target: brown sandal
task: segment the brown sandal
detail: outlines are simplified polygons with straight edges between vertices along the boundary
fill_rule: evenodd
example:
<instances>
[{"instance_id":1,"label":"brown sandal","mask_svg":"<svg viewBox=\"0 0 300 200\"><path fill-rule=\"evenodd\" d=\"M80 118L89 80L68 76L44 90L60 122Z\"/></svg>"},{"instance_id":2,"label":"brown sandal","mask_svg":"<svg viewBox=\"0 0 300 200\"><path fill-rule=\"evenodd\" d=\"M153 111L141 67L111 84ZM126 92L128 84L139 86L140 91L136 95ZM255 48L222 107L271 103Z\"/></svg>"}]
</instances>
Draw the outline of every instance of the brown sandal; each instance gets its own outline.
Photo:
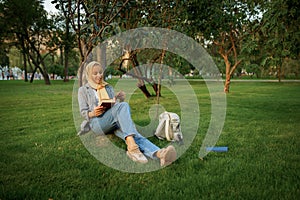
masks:
<instances>
[{"instance_id":1,"label":"brown sandal","mask_svg":"<svg viewBox=\"0 0 300 200\"><path fill-rule=\"evenodd\" d=\"M175 148L171 145L166 148L161 149L157 152L157 156L160 160L160 164L162 167L170 165L170 164L176 160L177 154Z\"/></svg>"}]
</instances>

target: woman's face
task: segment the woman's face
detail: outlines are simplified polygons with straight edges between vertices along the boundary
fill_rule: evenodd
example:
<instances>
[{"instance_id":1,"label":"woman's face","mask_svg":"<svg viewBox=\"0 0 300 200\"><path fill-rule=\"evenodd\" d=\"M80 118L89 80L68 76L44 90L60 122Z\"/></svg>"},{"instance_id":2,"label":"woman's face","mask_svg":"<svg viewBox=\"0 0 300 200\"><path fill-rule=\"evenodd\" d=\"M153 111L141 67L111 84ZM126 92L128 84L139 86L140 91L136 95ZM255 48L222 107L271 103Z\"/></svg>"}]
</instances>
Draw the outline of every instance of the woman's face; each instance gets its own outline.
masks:
<instances>
[{"instance_id":1,"label":"woman's face","mask_svg":"<svg viewBox=\"0 0 300 200\"><path fill-rule=\"evenodd\" d=\"M102 81L103 76L103 72L102 68L98 65L94 65L96 66L93 66L92 73L92 81L98 84L100 84Z\"/></svg>"}]
</instances>

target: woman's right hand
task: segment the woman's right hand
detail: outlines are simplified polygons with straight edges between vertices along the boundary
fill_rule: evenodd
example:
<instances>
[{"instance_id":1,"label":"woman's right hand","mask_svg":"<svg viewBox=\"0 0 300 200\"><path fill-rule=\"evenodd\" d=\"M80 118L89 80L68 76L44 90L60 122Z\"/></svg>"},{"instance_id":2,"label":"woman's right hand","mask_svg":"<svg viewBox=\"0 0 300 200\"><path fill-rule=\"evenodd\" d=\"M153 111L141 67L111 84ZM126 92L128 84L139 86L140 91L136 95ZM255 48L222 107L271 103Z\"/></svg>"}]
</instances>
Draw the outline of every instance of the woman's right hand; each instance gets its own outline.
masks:
<instances>
[{"instance_id":1,"label":"woman's right hand","mask_svg":"<svg viewBox=\"0 0 300 200\"><path fill-rule=\"evenodd\" d=\"M96 117L104 113L105 112L105 108L102 106L98 106L94 108L94 113L95 117Z\"/></svg>"},{"instance_id":2,"label":"woman's right hand","mask_svg":"<svg viewBox=\"0 0 300 200\"><path fill-rule=\"evenodd\" d=\"M97 117L98 116L105 112L105 108L102 106L99 106L95 107L93 111L88 113L89 118Z\"/></svg>"}]
</instances>

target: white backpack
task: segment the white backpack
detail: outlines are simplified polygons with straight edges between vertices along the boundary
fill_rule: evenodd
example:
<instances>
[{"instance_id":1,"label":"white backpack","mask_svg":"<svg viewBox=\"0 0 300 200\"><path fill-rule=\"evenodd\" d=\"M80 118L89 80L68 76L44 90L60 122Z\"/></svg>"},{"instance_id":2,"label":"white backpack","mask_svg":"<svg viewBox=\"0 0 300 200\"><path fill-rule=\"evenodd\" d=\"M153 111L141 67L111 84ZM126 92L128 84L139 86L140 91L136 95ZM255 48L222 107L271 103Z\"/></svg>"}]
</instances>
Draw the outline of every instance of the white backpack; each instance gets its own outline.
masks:
<instances>
[{"instance_id":1,"label":"white backpack","mask_svg":"<svg viewBox=\"0 0 300 200\"><path fill-rule=\"evenodd\" d=\"M163 140L165 139L169 141L175 141L180 143L178 144L183 144L183 136L181 131L180 120L179 116L175 113L165 111L159 115L159 123L155 132L155 134L159 139Z\"/></svg>"}]
</instances>

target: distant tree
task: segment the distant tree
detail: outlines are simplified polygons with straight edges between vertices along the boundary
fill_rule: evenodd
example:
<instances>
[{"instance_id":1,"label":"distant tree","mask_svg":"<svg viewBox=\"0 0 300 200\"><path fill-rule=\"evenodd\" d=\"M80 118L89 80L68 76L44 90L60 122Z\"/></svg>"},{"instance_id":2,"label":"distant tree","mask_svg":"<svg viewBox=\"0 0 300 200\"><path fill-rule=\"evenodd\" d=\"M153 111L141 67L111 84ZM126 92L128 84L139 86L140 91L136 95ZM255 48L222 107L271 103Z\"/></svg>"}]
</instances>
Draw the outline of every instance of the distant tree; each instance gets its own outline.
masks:
<instances>
[{"instance_id":1,"label":"distant tree","mask_svg":"<svg viewBox=\"0 0 300 200\"><path fill-rule=\"evenodd\" d=\"M61 12L57 12L59 13L51 13L50 15L53 23L51 31L52 33L52 38L51 42L54 44L52 44L55 48L56 46L55 51L51 51L56 54L57 52L57 48L59 48L60 56L60 60L59 64L63 66L64 66L64 68L62 76L64 77L63 81L65 82L69 81L69 75L70 57L72 54L71 50L72 51L77 45L76 37L75 36L75 32L70 29L70 18L63 16L65 15Z\"/></svg>"},{"instance_id":2,"label":"distant tree","mask_svg":"<svg viewBox=\"0 0 300 200\"><path fill-rule=\"evenodd\" d=\"M280 82L284 74L283 69L283 65L288 59L293 59L300 60L300 11L299 13L300 6L300 2L297 0L272 0L266 5L262 20L261 26L261 30L262 36L266 41L262 48L265 54L265 59L264 63L268 62L268 66L275 66L277 71L278 80Z\"/></svg>"},{"instance_id":3,"label":"distant tree","mask_svg":"<svg viewBox=\"0 0 300 200\"><path fill-rule=\"evenodd\" d=\"M7 32L6 38L9 42L15 46L20 49L23 55L25 75L27 72L27 63L34 65L33 74L38 70L42 73L44 79L46 84L50 84L50 82L46 67L44 63L44 59L47 54L44 54L43 50L45 49L47 38L50 38L47 15L41 4L42 1L34 0L3 0L1 3L1 11L0 22L2 27L4 27ZM33 81L33 75L31 81Z\"/></svg>"},{"instance_id":4,"label":"distant tree","mask_svg":"<svg viewBox=\"0 0 300 200\"><path fill-rule=\"evenodd\" d=\"M4 45L1 45L0 48L0 67L3 66L9 66L9 61L8 52L7 47L6 49ZM1 74L0 74L1 77L3 75Z\"/></svg>"},{"instance_id":5,"label":"distant tree","mask_svg":"<svg viewBox=\"0 0 300 200\"><path fill-rule=\"evenodd\" d=\"M222 58L225 64L225 81L224 92L228 93L229 91L231 77L236 69L242 61L240 54L245 36L249 34L247 30L249 24L254 16L258 15L259 10L255 9L257 8L256 1L236 1L226 0L222 1L216 0L205 1L197 0L192 0L187 3L188 24L190 25L188 33L194 38L199 39L199 41L207 46L214 46L217 52Z\"/></svg>"},{"instance_id":6,"label":"distant tree","mask_svg":"<svg viewBox=\"0 0 300 200\"><path fill-rule=\"evenodd\" d=\"M93 49L107 38L119 32L145 26L156 26L168 28L180 27L176 22L178 18L174 17L182 7L183 3L179 0L173 1L154 1L148 0L144 1L128 0L121 1L117 0L104 1L104 0L93 1L73 0L53 0L52 3L64 14L65 18L69 18L72 29L75 32L78 43L78 47L81 58L79 72L79 84L82 85L82 72L85 66L83 65L90 59L89 56ZM145 85L145 80L148 80L140 73L138 69L134 69L134 72L138 78L138 87L142 90L146 97L151 96ZM126 50L129 54L130 63L135 66L139 66L139 60L138 58L140 51L133 50L128 46ZM160 51L160 56L153 55L147 59L161 63L166 52ZM152 84L157 95L159 90L156 83L150 80L149 84ZM105 54L105 52L98 52L98 58L100 54ZM124 70L123 73L127 73Z\"/></svg>"},{"instance_id":7,"label":"distant tree","mask_svg":"<svg viewBox=\"0 0 300 200\"><path fill-rule=\"evenodd\" d=\"M89 56L93 49L102 42L105 38L112 33L107 30L112 27L112 24L115 19L119 17L120 12L129 2L129 0L112 0L108 1L100 0L95 1L93 0L53 0L52 3L56 5L56 8L63 12L64 17L69 19L70 21L67 22L75 33L75 37L77 41L80 56L79 79L79 84L82 85L82 79L83 71L85 67L85 63L89 60Z\"/></svg>"},{"instance_id":8,"label":"distant tree","mask_svg":"<svg viewBox=\"0 0 300 200\"><path fill-rule=\"evenodd\" d=\"M128 4L120 13L121 18L126 19L118 22L120 28L123 31L140 27L160 27L179 31L182 30L181 24L185 17L179 17L183 14L185 1L177 0L159 1L145 0L143 1L137 1L134 3ZM144 50L138 49L132 50L132 46L126 46L119 70L125 73L130 69L133 69L134 76L138 79L137 85L144 94L146 98L152 96L146 87L145 82L152 86L156 96L160 96L161 94L159 69L154 68L154 63L162 64L167 63L170 53L163 49L159 50ZM148 62L147 73L142 73L137 67L141 65L140 61ZM172 67L168 67L168 74L170 78L173 74ZM155 80L154 78L153 73L157 74L159 75ZM145 37L147 37L149 33L145 33ZM143 34L136 37L143 37ZM127 71L121 68L122 65ZM131 65L131 67L124 65ZM173 55L173 60L175 60Z\"/></svg>"}]
</instances>

